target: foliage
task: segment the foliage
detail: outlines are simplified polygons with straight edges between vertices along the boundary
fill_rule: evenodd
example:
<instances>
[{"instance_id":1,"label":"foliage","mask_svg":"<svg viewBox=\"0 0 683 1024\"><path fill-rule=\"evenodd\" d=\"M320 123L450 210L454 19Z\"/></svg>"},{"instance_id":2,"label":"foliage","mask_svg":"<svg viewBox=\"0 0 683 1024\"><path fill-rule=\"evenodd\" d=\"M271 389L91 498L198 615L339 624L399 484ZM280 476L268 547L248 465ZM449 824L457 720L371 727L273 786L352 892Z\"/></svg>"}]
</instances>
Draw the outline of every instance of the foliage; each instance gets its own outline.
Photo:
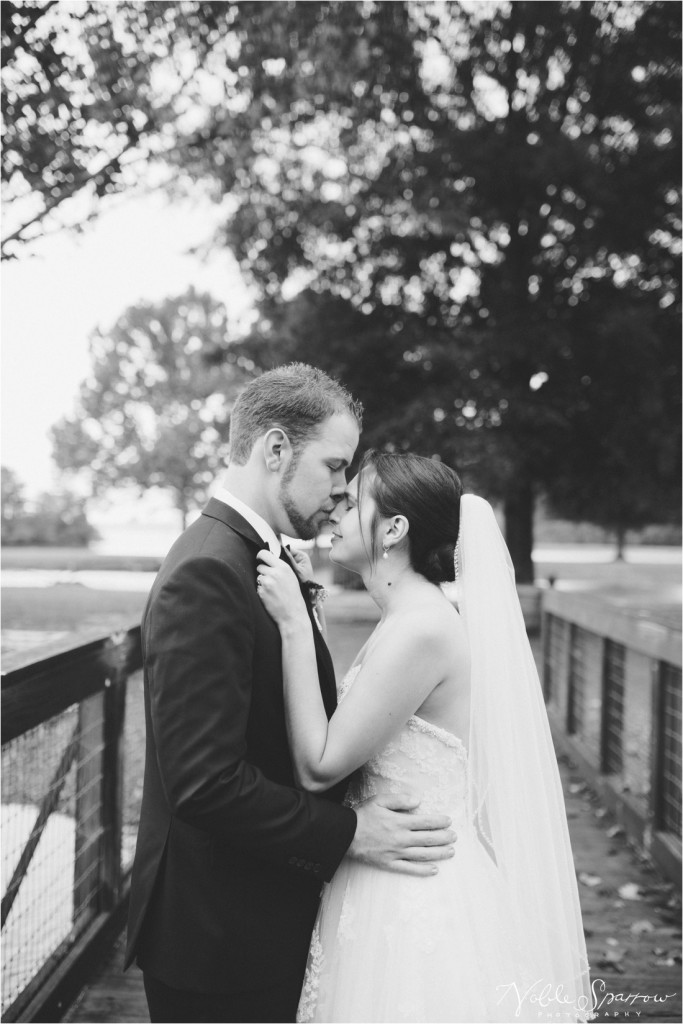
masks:
<instances>
[{"instance_id":1,"label":"foliage","mask_svg":"<svg viewBox=\"0 0 683 1024\"><path fill-rule=\"evenodd\" d=\"M360 40L343 61L327 52L332 75L346 76L347 91L328 83L317 107L317 81L309 89L302 62L321 68L322 29L303 53L272 46L284 65L264 97L270 99L268 123L252 135L252 161L242 202L225 236L263 296L262 317L250 347L291 359L304 350L366 395L371 413L381 395L379 431L396 443L454 460L477 487L505 501L507 537L520 579L531 578L533 496L540 492L586 495L568 511L589 516L596 479L606 479L622 511L633 494L632 480L616 471L625 460L641 472L638 517L668 515L676 499L680 350L674 340L680 307L680 108L677 10L668 4L516 3L481 19L457 6L347 5L344 39ZM635 436L604 426L623 413L620 383L628 375L648 412L648 429ZM621 344L614 311L627 323L645 325L640 344ZM310 291L283 306L282 293L304 280ZM616 527L617 504L596 511ZM325 145L328 161L316 158L316 147Z\"/></svg>"},{"instance_id":2,"label":"foliage","mask_svg":"<svg viewBox=\"0 0 683 1024\"><path fill-rule=\"evenodd\" d=\"M87 520L85 500L66 490L54 494L44 493L36 501L30 502L24 498L24 489L17 475L6 467L2 467L2 546L31 545L77 547L85 546L99 535Z\"/></svg>"},{"instance_id":3,"label":"foliage","mask_svg":"<svg viewBox=\"0 0 683 1024\"><path fill-rule=\"evenodd\" d=\"M220 4L110 2L77 3L49 2L3 3L2 27L4 141L1 166L5 200L5 234L2 246L3 259L16 256L21 244L66 224L79 228L96 212L102 199L125 189L164 182L163 157L175 148L182 127L193 119L191 111L214 36L226 34L229 11L219 26L213 12Z\"/></svg>"},{"instance_id":4,"label":"foliage","mask_svg":"<svg viewBox=\"0 0 683 1024\"><path fill-rule=\"evenodd\" d=\"M627 532L653 524L680 524L681 496L680 469L680 436L673 417L680 406L680 338L663 314L646 302L622 308L605 306L602 320L592 323L587 312L578 348L584 373L582 381L585 398L570 413L572 420L572 446L568 449L562 475L549 488L550 507L567 518L593 522L615 532L620 552Z\"/></svg>"},{"instance_id":5,"label":"foliage","mask_svg":"<svg viewBox=\"0 0 683 1024\"><path fill-rule=\"evenodd\" d=\"M677 392L681 352L674 339L680 310L680 5L561 0L547 5L518 0L508 4L322 2L186 3L54 5L8 4L5 89L8 128L3 171L12 205L37 202L38 213L8 233L5 254L83 196L126 188L143 162L151 179L175 188L200 186L233 206L215 241L231 247L261 300L261 320L245 350L262 365L301 355L340 374L368 402L368 435L448 459L460 467L471 485L505 502L507 536L520 580L530 578L534 499L545 492L585 516L605 472L619 506L602 504L598 518L622 518L635 487L623 464L639 469L639 515L661 516L660 495L670 493L680 429ZM612 429L608 400L622 419L621 382L625 374L635 408L648 408L646 431Z\"/></svg>"},{"instance_id":6,"label":"foliage","mask_svg":"<svg viewBox=\"0 0 683 1024\"><path fill-rule=\"evenodd\" d=\"M92 375L82 383L76 411L53 428L53 447L56 464L65 471L84 470L96 491L130 481L143 489L153 486L171 489L184 523L188 510L204 500L208 488L226 460L229 413L233 396L246 379L252 364L232 353L218 358L225 348L228 329L226 309L209 296L191 289L182 296L155 305L146 303L127 309L109 332L96 331L90 340Z\"/></svg>"},{"instance_id":7,"label":"foliage","mask_svg":"<svg viewBox=\"0 0 683 1024\"><path fill-rule=\"evenodd\" d=\"M25 489L17 474L3 465L0 470L1 476L1 511L3 530L3 537L5 533L5 526L9 527L13 520L18 520L25 512L26 501L25 494Z\"/></svg>"}]
</instances>

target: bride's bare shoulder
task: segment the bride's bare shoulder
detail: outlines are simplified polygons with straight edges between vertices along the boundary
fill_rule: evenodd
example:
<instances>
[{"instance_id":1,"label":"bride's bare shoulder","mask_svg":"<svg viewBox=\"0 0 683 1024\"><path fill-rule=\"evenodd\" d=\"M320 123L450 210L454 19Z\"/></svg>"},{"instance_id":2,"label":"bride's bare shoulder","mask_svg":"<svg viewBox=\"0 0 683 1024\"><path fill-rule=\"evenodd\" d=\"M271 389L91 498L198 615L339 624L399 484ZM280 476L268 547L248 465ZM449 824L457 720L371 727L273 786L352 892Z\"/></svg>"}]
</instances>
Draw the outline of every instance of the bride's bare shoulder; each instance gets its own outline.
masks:
<instances>
[{"instance_id":1,"label":"bride's bare shoulder","mask_svg":"<svg viewBox=\"0 0 683 1024\"><path fill-rule=\"evenodd\" d=\"M464 625L458 611L450 601L442 595L438 594L433 599L421 602L410 608L406 608L396 615L392 624L394 631L402 633L416 643L428 643L453 650L453 644L458 645L466 641Z\"/></svg>"}]
</instances>

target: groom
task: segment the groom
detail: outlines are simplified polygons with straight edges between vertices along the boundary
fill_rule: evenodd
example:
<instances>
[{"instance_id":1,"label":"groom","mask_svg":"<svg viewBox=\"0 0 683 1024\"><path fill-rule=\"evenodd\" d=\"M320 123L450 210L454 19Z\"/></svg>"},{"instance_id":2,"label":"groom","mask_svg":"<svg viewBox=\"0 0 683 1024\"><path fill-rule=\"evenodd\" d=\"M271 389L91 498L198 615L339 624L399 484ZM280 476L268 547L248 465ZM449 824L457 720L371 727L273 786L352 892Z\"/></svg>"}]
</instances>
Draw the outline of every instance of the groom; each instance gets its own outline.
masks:
<instances>
[{"instance_id":1,"label":"groom","mask_svg":"<svg viewBox=\"0 0 683 1024\"><path fill-rule=\"evenodd\" d=\"M451 851L447 817L415 813L415 800L371 801L354 811L341 805L345 783L318 797L295 788L285 726L279 632L256 594L256 553L265 546L285 559L279 534L313 539L343 493L360 432L361 408L339 384L311 366L295 364L268 372L250 383L238 399L231 418L231 455L225 485L170 550L152 588L142 622L147 749L141 817L132 881L126 967L135 959L143 971L151 1021L294 1021L322 882L330 879L345 854L386 869L425 873ZM303 586L309 609L321 687L328 716L336 706L333 666Z\"/></svg>"}]
</instances>

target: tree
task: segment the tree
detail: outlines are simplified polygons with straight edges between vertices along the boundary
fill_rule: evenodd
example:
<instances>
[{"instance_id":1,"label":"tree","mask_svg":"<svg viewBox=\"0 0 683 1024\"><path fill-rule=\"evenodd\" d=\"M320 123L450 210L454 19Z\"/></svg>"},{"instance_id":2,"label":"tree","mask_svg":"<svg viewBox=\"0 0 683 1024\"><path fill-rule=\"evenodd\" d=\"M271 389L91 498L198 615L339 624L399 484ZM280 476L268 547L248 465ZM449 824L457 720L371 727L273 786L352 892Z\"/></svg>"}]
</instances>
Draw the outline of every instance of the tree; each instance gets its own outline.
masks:
<instances>
[{"instance_id":1,"label":"tree","mask_svg":"<svg viewBox=\"0 0 683 1024\"><path fill-rule=\"evenodd\" d=\"M99 535L87 520L85 500L66 490L55 493L44 493L34 501L27 501L24 496L24 488L15 472L2 466L2 546L35 545L65 546L74 547L85 546Z\"/></svg>"},{"instance_id":2,"label":"tree","mask_svg":"<svg viewBox=\"0 0 683 1024\"><path fill-rule=\"evenodd\" d=\"M24 493L24 487L16 473L5 466L1 466L1 514L3 543L7 543L14 531L17 523L25 513L26 501Z\"/></svg>"},{"instance_id":3,"label":"tree","mask_svg":"<svg viewBox=\"0 0 683 1024\"><path fill-rule=\"evenodd\" d=\"M210 54L215 44L227 36L234 4L227 4L217 19L222 3L187 3L90 2L82 5L61 2L15 3L6 1L2 17L4 142L1 167L6 209L2 258L15 258L24 244L66 225L77 229L98 212L105 198L126 189L163 185L173 176L164 170L164 158L178 144L181 127L192 121L191 108L201 104L201 93L211 69Z\"/></svg>"},{"instance_id":4,"label":"tree","mask_svg":"<svg viewBox=\"0 0 683 1024\"><path fill-rule=\"evenodd\" d=\"M82 384L75 414L59 422L52 430L54 458L61 470L85 470L96 492L127 481L145 489L154 485L170 489L185 526L188 511L204 501L208 488L226 461L229 414L233 398L254 367L247 359L225 351L228 328L226 309L209 296L191 289L185 294L156 305L144 304L127 309L109 332L96 331L90 340L92 375Z\"/></svg>"},{"instance_id":5,"label":"tree","mask_svg":"<svg viewBox=\"0 0 683 1024\"><path fill-rule=\"evenodd\" d=\"M586 349L581 360L585 373L582 382L587 398L572 411L572 443L564 473L549 490L550 503L564 518L593 522L614 532L617 541L617 558L622 558L627 532L649 525L681 522L680 438L670 414L680 405L680 339L653 304L645 301L640 305L611 309L597 325L587 319L582 337ZM670 421L670 430L661 431L666 421Z\"/></svg>"},{"instance_id":6,"label":"tree","mask_svg":"<svg viewBox=\"0 0 683 1024\"><path fill-rule=\"evenodd\" d=\"M229 194L234 210L215 240L231 247L261 300L261 320L251 342L278 362L297 347L278 344L277 332L314 306L321 327L316 346L301 340L312 358L372 391L368 407L377 409L377 435L457 463L476 486L504 503L507 537L520 581L532 578L533 511L536 494L565 491L590 487L591 462L573 457L585 434L585 407L599 392L584 383L592 365L591 344L599 345L616 306L658 325L660 364L644 361L654 377L678 366L671 342L680 311L680 7L670 3L581 2L482 4L392 2L187 3L88 5L73 31L81 46L67 48L67 73L57 76L50 48L50 19L65 15L60 4L14 34L45 62L46 111L35 95L35 75L17 46L10 50L8 182L18 197L28 189L42 201L39 225L53 200L60 209L96 175L95 192L126 187L126 159L148 152L170 186L201 185L219 200ZM681 437L675 402L668 388L660 407L659 434ZM50 160L78 160L88 152L93 172L71 168L61 179ZM54 82L67 90L65 107L79 102L77 121L64 123ZM126 149L100 178L95 158L111 161L115 140ZM654 465L651 433L641 461L646 470ZM5 251L34 229L25 225ZM18 19L26 18L25 5L13 5ZM337 328L343 321L351 332L342 340ZM25 141L40 140L37 156Z\"/></svg>"},{"instance_id":7,"label":"tree","mask_svg":"<svg viewBox=\"0 0 683 1024\"><path fill-rule=\"evenodd\" d=\"M468 467L478 486L504 502L507 538L520 580L532 579L533 510L536 493L589 488L594 476L591 460L573 457L585 433L585 407L601 393L585 386L614 309L657 323L662 343L637 363L643 397L662 375L680 380L680 360L672 343L680 311L680 107L677 8L669 4L517 3L498 7L488 19L466 13L459 4L418 7L403 3L347 10L343 34L335 14L335 30L356 42L332 64L328 82L340 78L350 86L317 99L318 82L308 89L301 61L321 68L322 29L302 52L274 47L283 64L269 91L269 131L253 132L249 188L225 236L264 300L254 343L278 337L285 322L302 318L283 309L282 295L297 279L319 294L318 308L336 312L320 319L319 359L333 364L340 350L330 339L341 323L353 324L342 361L344 379L363 378L382 394L384 433L404 446L426 448ZM657 410L659 433L681 443L676 388L666 390ZM651 477L656 463L656 431L640 437L639 464ZM596 357L608 379L610 365L632 355L609 330L609 355ZM438 74L417 58L429 46ZM613 430L602 435L602 449L620 436ZM659 492L659 482L643 479L643 491ZM316 159L316 145L326 146L327 165ZM347 302L359 315L339 311ZM619 403L602 417L619 414Z\"/></svg>"}]
</instances>

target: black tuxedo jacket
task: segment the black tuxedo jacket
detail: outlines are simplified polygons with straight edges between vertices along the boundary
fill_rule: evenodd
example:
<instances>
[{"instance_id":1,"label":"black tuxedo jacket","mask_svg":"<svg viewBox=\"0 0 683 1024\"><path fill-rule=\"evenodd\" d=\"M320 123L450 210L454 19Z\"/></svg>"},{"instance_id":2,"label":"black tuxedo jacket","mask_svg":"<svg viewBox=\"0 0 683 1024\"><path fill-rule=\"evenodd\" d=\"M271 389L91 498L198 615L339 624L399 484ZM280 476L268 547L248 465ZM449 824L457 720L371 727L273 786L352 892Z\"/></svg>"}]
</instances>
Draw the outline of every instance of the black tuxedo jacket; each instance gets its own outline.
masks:
<instances>
[{"instance_id":1,"label":"black tuxedo jacket","mask_svg":"<svg viewBox=\"0 0 683 1024\"><path fill-rule=\"evenodd\" d=\"M142 622L147 747L141 815L132 880L126 967L135 959L144 970L172 987L207 992L244 991L303 973L322 882L330 879L352 840L356 825L355 812L340 806L345 782L319 798L296 789L285 727L280 634L256 593L256 552L266 546L243 516L213 498L200 518L183 533L168 554L153 585ZM337 704L331 657L319 630L312 623L322 695L329 716Z\"/></svg>"}]
</instances>

